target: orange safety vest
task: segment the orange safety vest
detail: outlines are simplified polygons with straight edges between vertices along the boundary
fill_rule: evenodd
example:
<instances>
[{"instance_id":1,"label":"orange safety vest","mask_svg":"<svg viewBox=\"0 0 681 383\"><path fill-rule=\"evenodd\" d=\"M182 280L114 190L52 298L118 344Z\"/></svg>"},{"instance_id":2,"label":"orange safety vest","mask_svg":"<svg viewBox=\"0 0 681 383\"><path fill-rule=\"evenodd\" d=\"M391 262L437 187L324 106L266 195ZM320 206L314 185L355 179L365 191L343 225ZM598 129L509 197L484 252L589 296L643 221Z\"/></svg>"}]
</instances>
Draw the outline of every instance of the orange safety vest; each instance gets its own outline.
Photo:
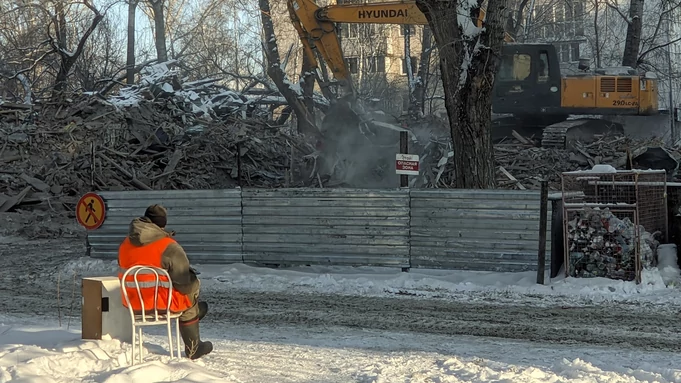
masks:
<instances>
[{"instance_id":1,"label":"orange safety vest","mask_svg":"<svg viewBox=\"0 0 681 383\"><path fill-rule=\"evenodd\" d=\"M119 281L123 278L124 271L134 266L148 266L162 268L162 255L168 245L177 242L168 236L144 246L134 246L127 236L120 246L118 260L120 268L118 275ZM156 275L142 272L137 274L137 282L140 288L145 311L153 311ZM130 303L134 311L141 312L142 308L135 282L134 272L126 276L125 287ZM165 312L168 304L168 289L171 285L165 276L159 275L159 285L157 303L157 309L161 312ZM182 312L193 306L188 296L173 289L170 312ZM123 306L128 307L122 290L121 292Z\"/></svg>"}]
</instances>

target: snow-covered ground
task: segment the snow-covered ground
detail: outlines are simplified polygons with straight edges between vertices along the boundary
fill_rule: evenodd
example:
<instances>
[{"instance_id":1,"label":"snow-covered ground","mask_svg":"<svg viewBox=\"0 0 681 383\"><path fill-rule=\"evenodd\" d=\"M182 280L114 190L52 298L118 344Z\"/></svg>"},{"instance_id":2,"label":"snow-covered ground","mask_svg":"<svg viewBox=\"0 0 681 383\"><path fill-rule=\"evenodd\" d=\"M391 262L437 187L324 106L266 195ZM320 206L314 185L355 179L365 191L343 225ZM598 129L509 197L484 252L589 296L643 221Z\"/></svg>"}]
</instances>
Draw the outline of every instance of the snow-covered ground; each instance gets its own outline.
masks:
<instances>
[{"instance_id":1,"label":"snow-covered ground","mask_svg":"<svg viewBox=\"0 0 681 383\"><path fill-rule=\"evenodd\" d=\"M498 300L553 305L558 301L573 305L587 305L606 302L633 302L664 305L681 305L681 290L678 278L665 282L663 275L656 269L643 271L643 284L600 278L585 279L559 277L551 279L547 270L544 285L536 284L537 275L535 271L511 273L424 269L415 269L405 272L395 268L373 267L312 266L278 268L259 267L243 264L218 265L196 264L195 268L200 271L204 290L245 290L255 292L291 292L370 296L374 297L404 295L467 301L483 298L487 300L494 298ZM87 258L83 257L66 263L64 269L65 274L92 275L113 275L117 269L116 261Z\"/></svg>"},{"instance_id":2,"label":"snow-covered ground","mask_svg":"<svg viewBox=\"0 0 681 383\"><path fill-rule=\"evenodd\" d=\"M233 326L227 323L220 326L204 326L204 336L213 340L216 350L206 357L195 361L170 359L167 353L167 341L161 334L146 336L145 348L148 353L144 364L129 365L130 346L114 340L93 341L80 339L78 331L49 326L34 319L0 317L0 382L28 382L32 383L81 382L119 383L128 382L354 382L653 382L681 382L681 355L667 352L646 352L606 348L543 344L463 336L441 336L342 328L329 328L314 330L296 327Z\"/></svg>"},{"instance_id":3,"label":"snow-covered ground","mask_svg":"<svg viewBox=\"0 0 681 383\"><path fill-rule=\"evenodd\" d=\"M678 271L647 271L642 284L601 279L547 279L546 285L537 285L535 273L493 273L413 269L407 273L387 268L301 267L275 269L241 265L195 265L201 272L203 295L212 308L202 323L202 336L214 342L215 352L197 361L169 361L166 340L161 329L147 329L145 364L129 366L130 345L113 340L88 341L80 340L80 277L94 275L115 275L115 261L84 258L82 242L73 239L32 241L4 236L0 244L0 382L276 382L640 382L681 382L681 322L681 292L677 287Z\"/></svg>"}]
</instances>

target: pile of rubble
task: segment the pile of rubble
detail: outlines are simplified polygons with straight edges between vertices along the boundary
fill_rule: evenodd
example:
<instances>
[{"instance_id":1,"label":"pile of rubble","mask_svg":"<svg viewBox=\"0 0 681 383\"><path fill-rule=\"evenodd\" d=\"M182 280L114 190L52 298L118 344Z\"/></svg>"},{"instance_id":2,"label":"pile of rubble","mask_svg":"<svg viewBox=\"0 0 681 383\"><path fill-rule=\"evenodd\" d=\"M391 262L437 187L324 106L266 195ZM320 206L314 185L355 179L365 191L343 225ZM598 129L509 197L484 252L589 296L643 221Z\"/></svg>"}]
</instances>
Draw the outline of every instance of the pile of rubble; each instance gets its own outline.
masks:
<instances>
[{"instance_id":1,"label":"pile of rubble","mask_svg":"<svg viewBox=\"0 0 681 383\"><path fill-rule=\"evenodd\" d=\"M241 187L268 188L291 187L359 187L351 179L397 186L398 177L394 173L393 156L399 145L399 138L392 129L393 138L383 148L371 147L361 156L353 140L340 144L356 162L344 174L342 166L322 158L312 140L306 140L288 127L273 123L272 107L281 105L278 94L263 88L247 96L220 85L217 78L185 83L168 62L148 67L139 83L122 89L116 95L106 98L96 94L81 94L57 104L19 105L0 102L0 213L38 204L72 211L78 198L86 192L96 190L209 189ZM660 144L604 135L589 143L576 143L568 150L539 148L536 141L513 132L514 141L495 144L495 154L499 187L515 189L538 189L541 177L549 177L552 189L559 190L560 172L590 168L601 162L621 169L627 165L627 150L635 152ZM435 117L423 118L424 129L412 131L416 138L409 151L421 155L422 175L412 178L411 186L417 188L430 187L445 188L453 186L453 150L446 126Z\"/></svg>"},{"instance_id":2,"label":"pile of rubble","mask_svg":"<svg viewBox=\"0 0 681 383\"><path fill-rule=\"evenodd\" d=\"M619 169L625 169L633 159L645 153L650 148L657 148L675 157L680 157L674 149L664 148L664 142L659 139L633 139L620 135L612 134L594 135L590 142L572 142L567 149L543 148L538 141L514 133L512 138L494 145L497 184L498 188L529 190L540 189L542 179L548 179L550 190L561 190L561 172L590 169L597 164L607 164ZM448 188L454 186L454 166L452 158L454 154L451 142L446 136L437 139L433 138L423 147L422 175L414 182L414 187L427 187Z\"/></svg>"},{"instance_id":3,"label":"pile of rubble","mask_svg":"<svg viewBox=\"0 0 681 383\"><path fill-rule=\"evenodd\" d=\"M250 99L205 81L182 84L176 74L166 68L152 67L140 84L123 89L118 95L106 99L93 95L81 95L60 105L43 104L39 106L0 104L0 213L45 202L53 208L62 206L71 212L78 198L88 190L205 189L244 187L299 187L320 184L315 172L315 148L283 127L269 125L261 114L270 112Z\"/></svg>"}]
</instances>

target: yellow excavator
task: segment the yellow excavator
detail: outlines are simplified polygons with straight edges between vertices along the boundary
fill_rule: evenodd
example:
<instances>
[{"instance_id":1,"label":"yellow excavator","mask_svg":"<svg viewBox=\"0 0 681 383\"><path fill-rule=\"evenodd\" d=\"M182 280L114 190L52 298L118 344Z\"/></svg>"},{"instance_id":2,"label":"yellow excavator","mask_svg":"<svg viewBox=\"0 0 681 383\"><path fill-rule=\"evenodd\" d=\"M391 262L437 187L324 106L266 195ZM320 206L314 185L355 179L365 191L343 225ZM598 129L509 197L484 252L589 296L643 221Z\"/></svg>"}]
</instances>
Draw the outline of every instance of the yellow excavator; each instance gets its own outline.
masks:
<instances>
[{"instance_id":1,"label":"yellow excavator","mask_svg":"<svg viewBox=\"0 0 681 383\"><path fill-rule=\"evenodd\" d=\"M577 128L589 129L589 120L567 120L572 115L649 116L659 114L657 81L654 76L638 74L631 68L610 68L589 71L588 65L579 64L580 74L562 76L559 59L555 46L551 44L533 44L515 43L513 38L507 31L502 49L502 60L496 77L493 102L493 113L511 115L524 126L536 127L543 130L542 146L559 148L567 144L568 131ZM300 37L306 55L316 69L317 77L324 92L329 85L322 82L315 50L320 55L330 69L346 100L351 104L357 101L352 79L344 57L336 23L353 23L427 25L427 20L414 1L380 2L353 4L339 4L320 7L312 0L286 0L291 20ZM480 28L485 16L484 9L473 20Z\"/></svg>"}]
</instances>

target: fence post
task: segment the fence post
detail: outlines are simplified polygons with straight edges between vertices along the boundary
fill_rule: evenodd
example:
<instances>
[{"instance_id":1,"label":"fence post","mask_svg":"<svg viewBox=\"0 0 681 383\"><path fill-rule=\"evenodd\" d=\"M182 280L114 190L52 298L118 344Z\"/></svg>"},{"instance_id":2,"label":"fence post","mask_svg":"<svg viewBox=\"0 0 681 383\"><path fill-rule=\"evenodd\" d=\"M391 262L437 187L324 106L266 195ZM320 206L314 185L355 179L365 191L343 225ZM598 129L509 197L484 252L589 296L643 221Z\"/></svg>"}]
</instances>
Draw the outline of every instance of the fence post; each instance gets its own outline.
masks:
<instances>
[{"instance_id":1,"label":"fence post","mask_svg":"<svg viewBox=\"0 0 681 383\"><path fill-rule=\"evenodd\" d=\"M541 180L540 205L539 237L538 259L537 278L537 284L544 284L546 256L546 242L548 214L548 179Z\"/></svg>"},{"instance_id":2,"label":"fence post","mask_svg":"<svg viewBox=\"0 0 681 383\"><path fill-rule=\"evenodd\" d=\"M408 132L406 131L401 131L399 135L400 139L400 153L403 154L407 154L409 153L408 142ZM400 187L407 187L409 186L409 182L408 175L403 174L401 175L400 176Z\"/></svg>"}]
</instances>

